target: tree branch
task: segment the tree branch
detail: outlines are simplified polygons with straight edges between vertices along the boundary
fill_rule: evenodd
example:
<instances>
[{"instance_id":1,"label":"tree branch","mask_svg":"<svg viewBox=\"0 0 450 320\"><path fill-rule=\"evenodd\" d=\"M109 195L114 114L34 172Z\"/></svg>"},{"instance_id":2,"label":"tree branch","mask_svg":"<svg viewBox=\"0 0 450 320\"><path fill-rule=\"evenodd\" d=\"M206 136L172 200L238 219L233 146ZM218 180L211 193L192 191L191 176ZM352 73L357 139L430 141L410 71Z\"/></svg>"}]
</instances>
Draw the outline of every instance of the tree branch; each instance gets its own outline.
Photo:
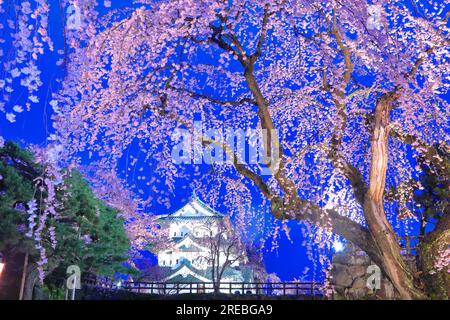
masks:
<instances>
[{"instance_id":1,"label":"tree branch","mask_svg":"<svg viewBox=\"0 0 450 320\"><path fill-rule=\"evenodd\" d=\"M168 87L173 90L187 93L190 97L196 98L205 99L213 103L223 105L241 105L245 103L250 103L248 104L256 105L256 101L252 99L248 98L242 98L238 100L222 100L211 97L205 94L201 94L185 89L177 88L173 86Z\"/></svg>"},{"instance_id":2,"label":"tree branch","mask_svg":"<svg viewBox=\"0 0 450 320\"><path fill-rule=\"evenodd\" d=\"M269 9L270 5L266 4L264 9L264 13L262 25L261 30L261 34L259 38L257 43L256 50L251 56L251 60L256 61L257 58L261 55L262 45L266 36L267 36L268 28L268 23L270 14L269 13Z\"/></svg>"}]
</instances>

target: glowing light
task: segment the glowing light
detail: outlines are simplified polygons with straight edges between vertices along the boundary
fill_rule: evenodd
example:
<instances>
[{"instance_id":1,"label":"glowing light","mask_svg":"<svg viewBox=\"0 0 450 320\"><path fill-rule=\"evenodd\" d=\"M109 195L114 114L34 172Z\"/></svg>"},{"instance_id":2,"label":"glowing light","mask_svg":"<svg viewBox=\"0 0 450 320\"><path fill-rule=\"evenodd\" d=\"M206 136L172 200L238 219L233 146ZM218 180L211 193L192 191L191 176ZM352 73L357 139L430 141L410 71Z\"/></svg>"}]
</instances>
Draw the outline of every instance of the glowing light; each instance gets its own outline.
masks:
<instances>
[{"instance_id":1,"label":"glowing light","mask_svg":"<svg viewBox=\"0 0 450 320\"><path fill-rule=\"evenodd\" d=\"M5 263L3 261L3 256L0 252L0 277L5 266Z\"/></svg>"},{"instance_id":2,"label":"glowing light","mask_svg":"<svg viewBox=\"0 0 450 320\"><path fill-rule=\"evenodd\" d=\"M334 241L333 247L336 252L340 252L343 251L344 247L344 244L342 242L336 241L335 243Z\"/></svg>"}]
</instances>

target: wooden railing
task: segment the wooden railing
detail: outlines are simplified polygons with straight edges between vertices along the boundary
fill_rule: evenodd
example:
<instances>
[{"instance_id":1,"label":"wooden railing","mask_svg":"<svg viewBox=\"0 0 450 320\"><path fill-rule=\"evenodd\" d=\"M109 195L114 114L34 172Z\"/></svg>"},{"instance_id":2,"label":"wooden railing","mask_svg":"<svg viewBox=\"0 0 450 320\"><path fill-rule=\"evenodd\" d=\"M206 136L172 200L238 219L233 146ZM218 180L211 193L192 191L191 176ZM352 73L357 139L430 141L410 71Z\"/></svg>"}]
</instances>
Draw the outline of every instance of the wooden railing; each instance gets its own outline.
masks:
<instances>
[{"instance_id":1,"label":"wooden railing","mask_svg":"<svg viewBox=\"0 0 450 320\"><path fill-rule=\"evenodd\" d=\"M277 296L306 296L310 298L323 298L322 284L314 282L279 282L275 283L259 282L221 282L215 291L214 282L183 282L178 283L156 282L123 282L113 281L109 279L101 279L89 278L83 282L85 285L101 289L114 290L123 290L141 294L165 295L186 294L200 294L213 293L218 291L222 294L237 295ZM415 259L419 245L422 236L400 236L399 239L402 255L408 259Z\"/></svg>"},{"instance_id":2,"label":"wooden railing","mask_svg":"<svg viewBox=\"0 0 450 320\"><path fill-rule=\"evenodd\" d=\"M277 296L307 296L311 298L322 298L323 294L321 291L321 284L313 282L282 282L274 283L252 282L222 282L217 285L217 289L214 288L214 283L210 282L185 282L181 283L153 282L113 282L110 280L89 280L84 282L85 285L101 289L118 290L124 290L136 293L145 294L163 295L186 294L204 294L218 292L222 294L237 295Z\"/></svg>"},{"instance_id":3,"label":"wooden railing","mask_svg":"<svg viewBox=\"0 0 450 320\"><path fill-rule=\"evenodd\" d=\"M415 257L418 253L417 251L419 247L420 241L421 241L423 237L421 236L399 236L399 241L401 249L401 254L408 257Z\"/></svg>"}]
</instances>

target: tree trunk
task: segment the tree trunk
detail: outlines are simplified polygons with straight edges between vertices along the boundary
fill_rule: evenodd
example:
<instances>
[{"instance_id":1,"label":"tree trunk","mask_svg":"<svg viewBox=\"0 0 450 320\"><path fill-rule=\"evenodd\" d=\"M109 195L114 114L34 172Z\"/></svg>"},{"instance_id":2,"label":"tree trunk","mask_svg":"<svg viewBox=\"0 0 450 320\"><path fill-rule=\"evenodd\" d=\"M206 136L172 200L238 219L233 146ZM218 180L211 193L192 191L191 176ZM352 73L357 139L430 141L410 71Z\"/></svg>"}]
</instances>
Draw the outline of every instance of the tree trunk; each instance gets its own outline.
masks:
<instances>
[{"instance_id":1,"label":"tree trunk","mask_svg":"<svg viewBox=\"0 0 450 320\"><path fill-rule=\"evenodd\" d=\"M38 266L34 263L29 263L25 283L23 296L23 300L33 300L33 294L35 286L38 284L39 280L39 275L37 267Z\"/></svg>"},{"instance_id":2,"label":"tree trunk","mask_svg":"<svg viewBox=\"0 0 450 320\"><path fill-rule=\"evenodd\" d=\"M25 253L23 268L21 282L19 298L21 300L23 300L23 295L26 278L28 267L29 257L29 253Z\"/></svg>"},{"instance_id":3,"label":"tree trunk","mask_svg":"<svg viewBox=\"0 0 450 320\"><path fill-rule=\"evenodd\" d=\"M216 283L214 285L214 293L215 295L219 295L220 293L219 285Z\"/></svg>"},{"instance_id":4,"label":"tree trunk","mask_svg":"<svg viewBox=\"0 0 450 320\"><path fill-rule=\"evenodd\" d=\"M366 194L364 202L364 213L369 230L377 245L381 256L381 266L391 281L402 299L418 299L425 298L424 294L414 286L414 280L413 275L410 269L402 258L398 239L392 227L388 221L384 209L384 196L388 158L388 145L390 114L391 103L393 98L392 94L386 94L377 103L375 113L375 124L371 144L371 153L372 155L370 173L369 188Z\"/></svg>"}]
</instances>

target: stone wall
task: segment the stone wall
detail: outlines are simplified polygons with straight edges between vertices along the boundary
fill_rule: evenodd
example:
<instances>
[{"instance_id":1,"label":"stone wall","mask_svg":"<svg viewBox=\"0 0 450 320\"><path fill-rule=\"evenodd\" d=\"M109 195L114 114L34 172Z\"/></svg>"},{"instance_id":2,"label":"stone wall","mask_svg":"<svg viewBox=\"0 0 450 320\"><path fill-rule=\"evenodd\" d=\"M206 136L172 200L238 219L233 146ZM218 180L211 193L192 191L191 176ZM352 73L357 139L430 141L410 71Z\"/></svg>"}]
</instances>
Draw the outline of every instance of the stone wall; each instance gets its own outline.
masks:
<instances>
[{"instance_id":1,"label":"stone wall","mask_svg":"<svg viewBox=\"0 0 450 320\"><path fill-rule=\"evenodd\" d=\"M330 282L333 287L335 299L395 299L394 288L390 281L381 274L380 281L380 289L370 289L367 284L367 280L373 273L368 271L368 266L375 265L365 253L351 243L347 243L343 251L334 254L332 260L332 267L330 271Z\"/></svg>"}]
</instances>

